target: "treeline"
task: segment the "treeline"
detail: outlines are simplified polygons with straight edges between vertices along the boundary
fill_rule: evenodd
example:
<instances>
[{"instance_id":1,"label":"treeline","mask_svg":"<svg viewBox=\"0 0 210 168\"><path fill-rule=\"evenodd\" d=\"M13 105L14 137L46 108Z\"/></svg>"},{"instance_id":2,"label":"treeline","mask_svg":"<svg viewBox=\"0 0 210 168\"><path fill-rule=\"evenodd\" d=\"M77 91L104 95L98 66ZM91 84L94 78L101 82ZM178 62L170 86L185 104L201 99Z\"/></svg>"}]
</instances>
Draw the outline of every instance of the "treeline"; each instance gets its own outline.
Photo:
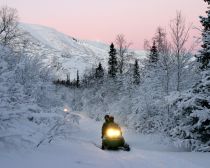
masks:
<instances>
[{"instance_id":1,"label":"treeline","mask_svg":"<svg viewBox=\"0 0 210 168\"><path fill-rule=\"evenodd\" d=\"M59 85L63 85L67 87L75 87L79 88L80 86L80 82L79 71L77 71L77 78L72 81L70 81L70 75L67 74L66 80L61 80L59 79L55 81L53 81L54 84Z\"/></svg>"}]
</instances>

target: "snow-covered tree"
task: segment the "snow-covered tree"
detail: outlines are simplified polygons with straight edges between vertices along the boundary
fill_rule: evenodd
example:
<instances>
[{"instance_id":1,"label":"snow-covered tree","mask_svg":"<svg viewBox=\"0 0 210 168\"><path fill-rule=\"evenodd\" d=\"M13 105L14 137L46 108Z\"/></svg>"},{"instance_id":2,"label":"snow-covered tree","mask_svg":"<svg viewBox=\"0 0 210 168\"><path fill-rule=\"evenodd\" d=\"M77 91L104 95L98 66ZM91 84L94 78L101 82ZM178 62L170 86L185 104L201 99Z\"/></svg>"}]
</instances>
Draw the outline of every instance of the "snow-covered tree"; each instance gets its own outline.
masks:
<instances>
[{"instance_id":1,"label":"snow-covered tree","mask_svg":"<svg viewBox=\"0 0 210 168\"><path fill-rule=\"evenodd\" d=\"M104 68L102 66L101 61L96 69L95 76L97 78L103 78L104 76Z\"/></svg>"},{"instance_id":2,"label":"snow-covered tree","mask_svg":"<svg viewBox=\"0 0 210 168\"><path fill-rule=\"evenodd\" d=\"M138 61L136 58L134 65L133 74L133 83L137 85L140 83L140 73Z\"/></svg>"},{"instance_id":3,"label":"snow-covered tree","mask_svg":"<svg viewBox=\"0 0 210 168\"><path fill-rule=\"evenodd\" d=\"M67 86L70 85L70 76L71 75L67 74L66 84Z\"/></svg>"},{"instance_id":4,"label":"snow-covered tree","mask_svg":"<svg viewBox=\"0 0 210 168\"><path fill-rule=\"evenodd\" d=\"M171 46L167 38L167 36L166 32L163 28L159 27L158 26L154 39L156 42L159 56L158 65L161 71L159 75L160 75L162 79L162 83L163 87L164 90L167 95L169 94L170 84L174 64L171 52Z\"/></svg>"},{"instance_id":5,"label":"snow-covered tree","mask_svg":"<svg viewBox=\"0 0 210 168\"><path fill-rule=\"evenodd\" d=\"M18 45L19 47L22 46L26 45L27 41L24 36L25 36L25 33L20 30L18 26L19 22L18 21L18 14L17 9L6 6L2 6L0 9L0 44L6 46L6 45L14 48L14 47Z\"/></svg>"},{"instance_id":6,"label":"snow-covered tree","mask_svg":"<svg viewBox=\"0 0 210 168\"><path fill-rule=\"evenodd\" d=\"M79 71L77 69L77 74L76 85L77 89L80 85L80 80L79 75Z\"/></svg>"},{"instance_id":7,"label":"snow-covered tree","mask_svg":"<svg viewBox=\"0 0 210 168\"><path fill-rule=\"evenodd\" d=\"M156 44L155 40L154 42L153 40L153 44L150 49L149 58L149 63L153 64L153 66L156 62L157 64L158 58L158 50Z\"/></svg>"},{"instance_id":8,"label":"snow-covered tree","mask_svg":"<svg viewBox=\"0 0 210 168\"><path fill-rule=\"evenodd\" d=\"M203 43L201 53L198 57L198 61L201 62L202 66L200 67L203 69L207 68L208 64L209 66L210 54L210 10L208 10L207 13L207 17L200 17L202 26L203 26L203 30L202 34L203 38ZM209 0L203 0L209 4L210 2Z\"/></svg>"},{"instance_id":9,"label":"snow-covered tree","mask_svg":"<svg viewBox=\"0 0 210 168\"><path fill-rule=\"evenodd\" d=\"M116 55L117 53L113 43L110 45L109 57L108 64L108 73L111 77L115 77L117 73L118 69L117 57Z\"/></svg>"},{"instance_id":10,"label":"snow-covered tree","mask_svg":"<svg viewBox=\"0 0 210 168\"><path fill-rule=\"evenodd\" d=\"M184 93L180 96L176 102L177 110L175 113L176 120L178 124L171 133L173 137L181 139L184 143L186 145L192 149L190 150L203 151L210 151L210 56L209 58L210 52L210 10L208 7L207 17L201 17L201 21L203 28L202 38L203 42L202 49L198 57L201 64L201 71L202 79L189 91ZM210 0L203 0L209 4L210 6Z\"/></svg>"},{"instance_id":11,"label":"snow-covered tree","mask_svg":"<svg viewBox=\"0 0 210 168\"><path fill-rule=\"evenodd\" d=\"M131 43L128 43L126 40L124 35L122 34L118 34L120 35L117 35L116 39L117 51L118 57L119 55L118 62L118 66L120 74L122 74L124 70L126 61L125 59L126 55L128 52L129 46L130 48Z\"/></svg>"},{"instance_id":12,"label":"snow-covered tree","mask_svg":"<svg viewBox=\"0 0 210 168\"><path fill-rule=\"evenodd\" d=\"M177 12L175 19L174 19L171 21L170 26L172 42L171 42L176 62L177 81L176 90L179 91L181 90L181 83L183 79L182 75L183 73L183 69L184 69L186 64L190 58L188 56L189 50L188 52L185 46L189 38L189 32L191 28L191 25L187 27L185 20L181 12Z\"/></svg>"}]
</instances>

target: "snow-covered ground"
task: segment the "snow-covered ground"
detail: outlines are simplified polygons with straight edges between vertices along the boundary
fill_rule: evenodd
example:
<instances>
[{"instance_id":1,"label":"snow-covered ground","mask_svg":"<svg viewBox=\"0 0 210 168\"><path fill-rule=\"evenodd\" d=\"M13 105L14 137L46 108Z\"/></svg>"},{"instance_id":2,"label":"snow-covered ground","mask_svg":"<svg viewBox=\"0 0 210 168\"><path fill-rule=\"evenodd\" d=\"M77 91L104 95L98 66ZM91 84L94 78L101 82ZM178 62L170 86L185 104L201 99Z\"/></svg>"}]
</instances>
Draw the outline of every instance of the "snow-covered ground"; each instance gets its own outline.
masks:
<instances>
[{"instance_id":1,"label":"snow-covered ground","mask_svg":"<svg viewBox=\"0 0 210 168\"><path fill-rule=\"evenodd\" d=\"M56 139L49 144L47 143L41 145L37 148L33 148L33 150L22 150L6 152L4 151L0 151L0 167L5 168L43 168L87 168L85 167L94 168L102 167L107 168L107 167L124 168L140 168L138 167L147 168L208 168L210 164L210 153L183 152L172 146L167 146L162 143L158 137L141 135L136 134L129 130L125 130L125 137L127 141L131 146L131 152L119 151L104 151L95 146L100 145L100 134L102 122L95 121L85 116L84 113L76 113L79 119L79 130L72 133L66 141Z\"/></svg>"}]
</instances>

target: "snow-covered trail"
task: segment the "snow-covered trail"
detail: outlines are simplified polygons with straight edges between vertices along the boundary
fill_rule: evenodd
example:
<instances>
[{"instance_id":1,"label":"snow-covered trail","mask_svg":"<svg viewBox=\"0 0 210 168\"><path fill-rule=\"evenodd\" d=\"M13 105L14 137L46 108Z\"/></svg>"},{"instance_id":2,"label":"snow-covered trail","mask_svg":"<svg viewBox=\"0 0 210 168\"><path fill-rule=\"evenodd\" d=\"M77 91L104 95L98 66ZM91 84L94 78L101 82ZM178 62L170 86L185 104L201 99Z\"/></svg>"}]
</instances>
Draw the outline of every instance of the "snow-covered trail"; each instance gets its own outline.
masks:
<instances>
[{"instance_id":1,"label":"snow-covered trail","mask_svg":"<svg viewBox=\"0 0 210 168\"><path fill-rule=\"evenodd\" d=\"M117 168L189 168L208 168L210 165L210 154L208 153L175 152L175 148L166 147L162 146L155 141L155 137L147 137L130 132L124 136L131 146L131 152L119 151L104 151L96 147L95 144L99 145L101 141L100 136L101 132L101 122L96 122L83 115L79 114L80 118L80 130L72 134L70 139L66 141L55 141L51 144L47 145L43 145L36 149L34 152L17 154L13 153L9 153L4 155L0 153L0 167L5 168L48 168L100 168L107 168L107 166Z\"/></svg>"}]
</instances>

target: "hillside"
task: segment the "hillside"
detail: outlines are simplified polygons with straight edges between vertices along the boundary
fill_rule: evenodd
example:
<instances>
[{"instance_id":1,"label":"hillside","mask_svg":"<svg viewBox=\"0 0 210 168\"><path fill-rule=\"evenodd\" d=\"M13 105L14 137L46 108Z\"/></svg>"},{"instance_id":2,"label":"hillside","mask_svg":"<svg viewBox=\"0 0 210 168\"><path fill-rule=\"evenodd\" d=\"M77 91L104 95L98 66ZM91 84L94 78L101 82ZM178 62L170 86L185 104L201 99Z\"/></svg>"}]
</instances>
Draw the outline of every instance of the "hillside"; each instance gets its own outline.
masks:
<instances>
[{"instance_id":1,"label":"hillside","mask_svg":"<svg viewBox=\"0 0 210 168\"><path fill-rule=\"evenodd\" d=\"M39 45L34 53L36 56L37 52L42 58L42 60L44 55L44 60L47 64L52 61L56 61L60 67L58 75L66 78L66 74L69 73L72 78L74 78L78 69L80 74L84 74L86 70L97 66L100 61L104 67L107 67L109 45L101 42L82 40L74 38L57 31L57 30L47 27L38 25L21 23L20 28L29 33L30 39L32 41L36 44L38 43ZM131 50L132 54L129 58L130 63L134 63L135 58L139 59L145 56L145 51L132 51Z\"/></svg>"}]
</instances>

